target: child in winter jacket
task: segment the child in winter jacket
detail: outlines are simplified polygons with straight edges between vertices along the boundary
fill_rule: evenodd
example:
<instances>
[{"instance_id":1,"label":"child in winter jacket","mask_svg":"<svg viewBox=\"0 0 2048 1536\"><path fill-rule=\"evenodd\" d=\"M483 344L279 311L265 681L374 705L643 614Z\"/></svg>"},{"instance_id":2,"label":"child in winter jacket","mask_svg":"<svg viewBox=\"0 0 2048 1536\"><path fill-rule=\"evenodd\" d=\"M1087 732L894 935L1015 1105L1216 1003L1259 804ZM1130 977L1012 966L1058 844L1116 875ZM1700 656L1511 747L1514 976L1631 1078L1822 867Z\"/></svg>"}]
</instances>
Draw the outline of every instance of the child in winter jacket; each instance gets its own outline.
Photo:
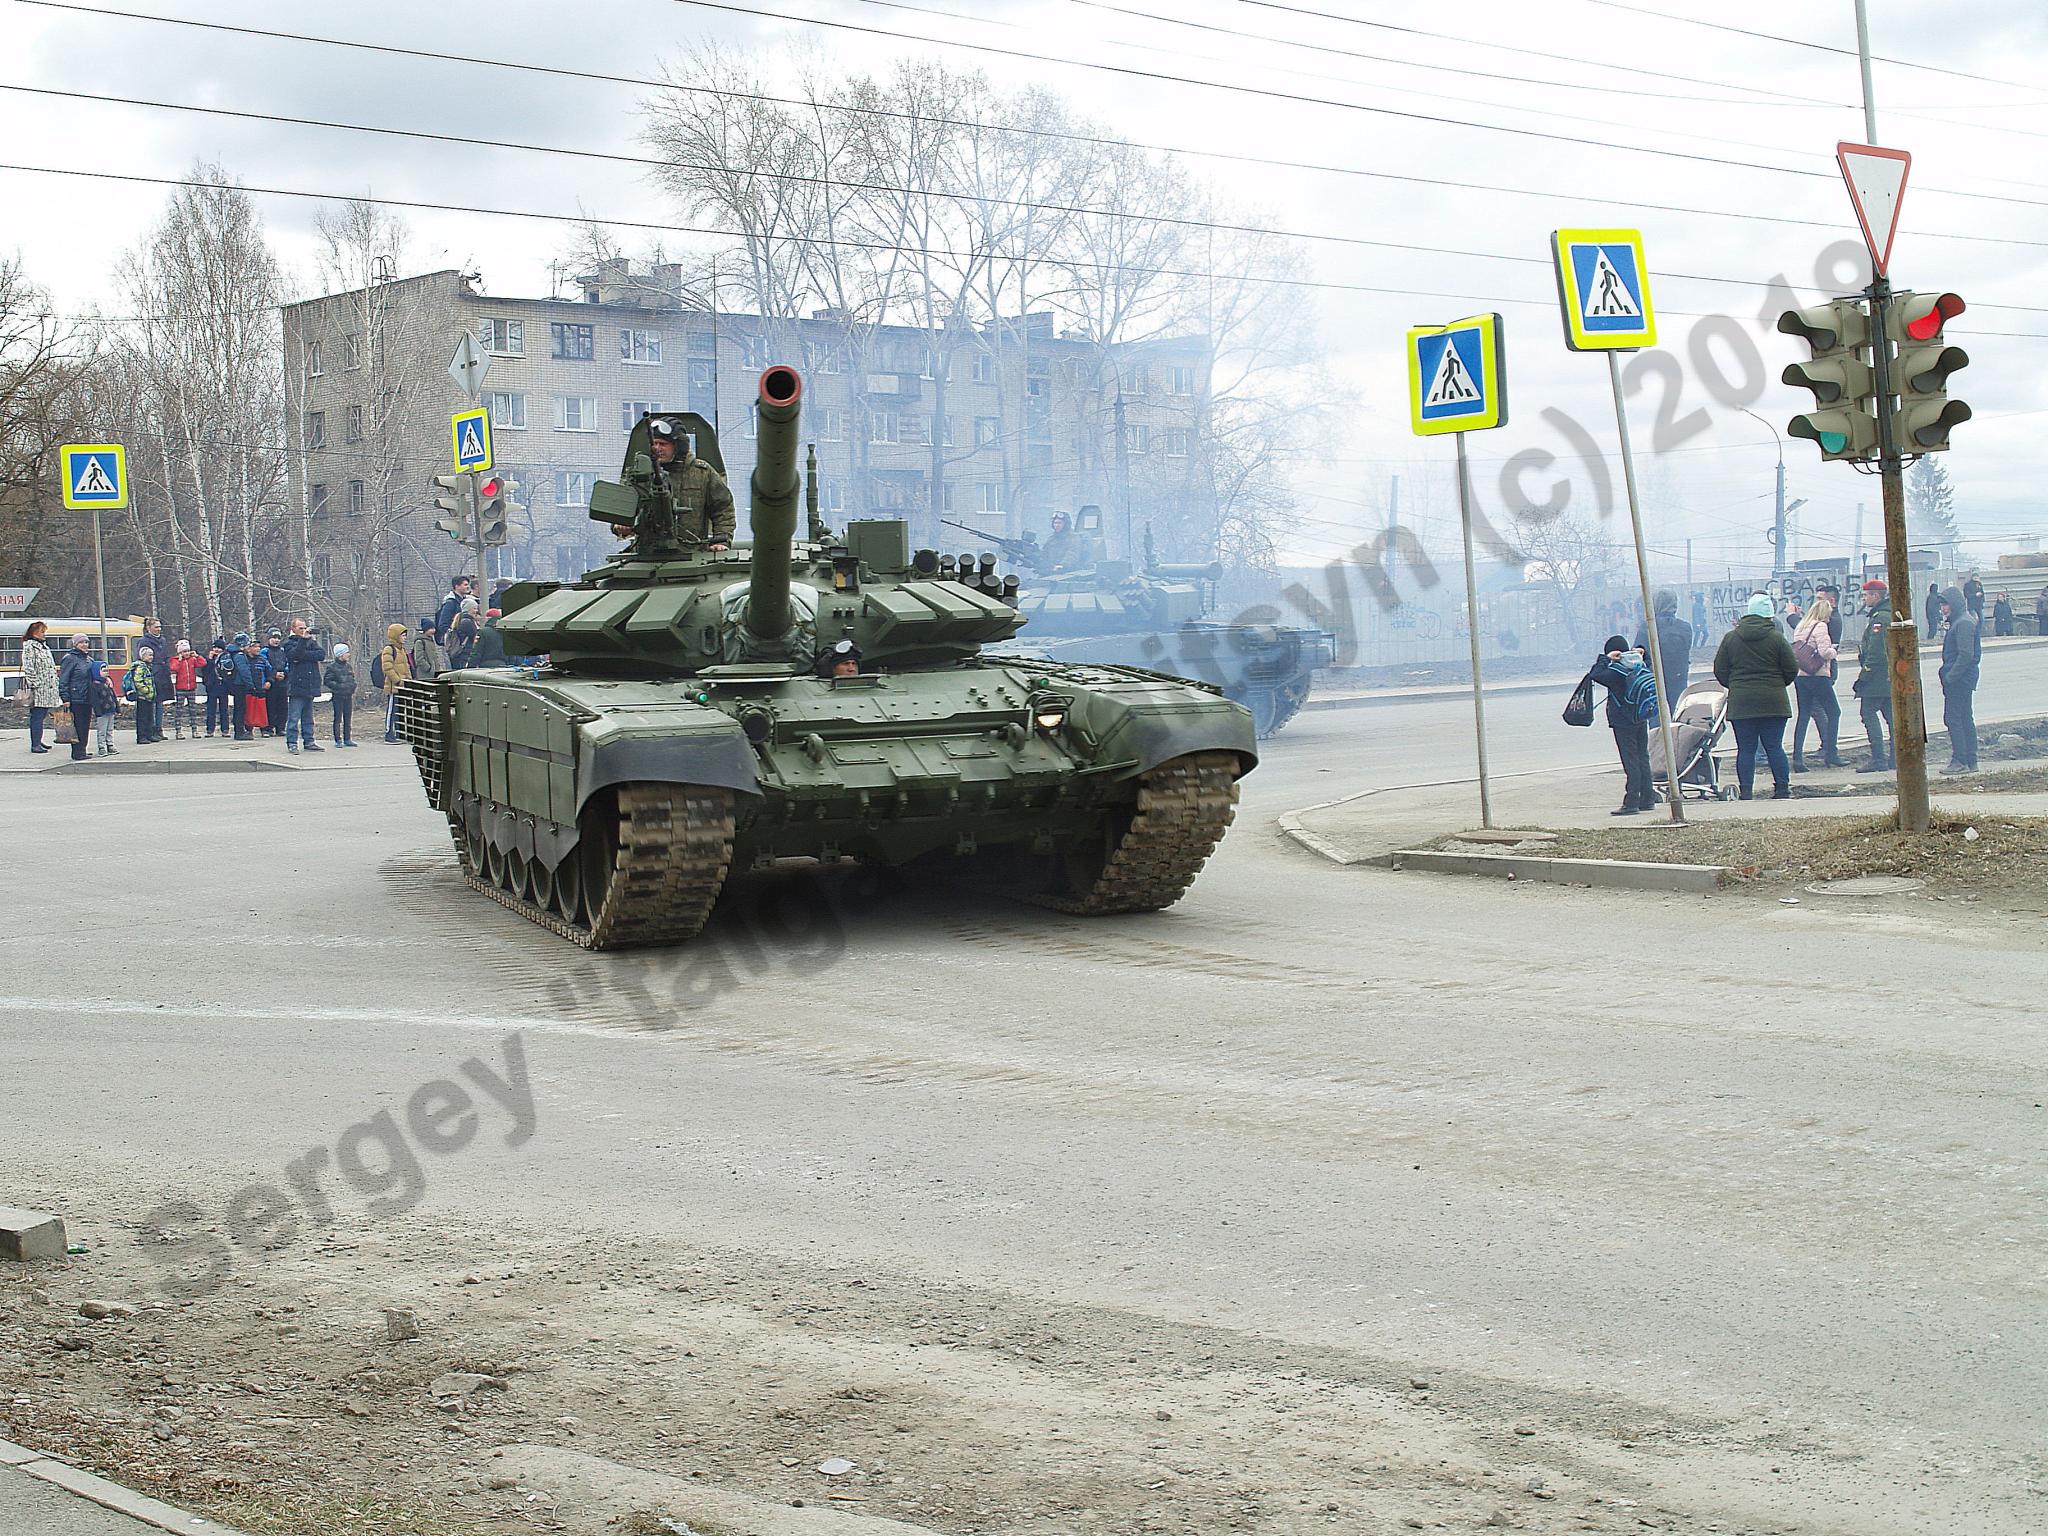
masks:
<instances>
[{"instance_id":1,"label":"child in winter jacket","mask_svg":"<svg viewBox=\"0 0 2048 1536\"><path fill-rule=\"evenodd\" d=\"M179 640L169 663L173 687L171 714L174 738L182 740L188 727L194 737L198 737L197 691L201 673L205 665L205 659L194 651L189 640Z\"/></svg>"},{"instance_id":2,"label":"child in winter jacket","mask_svg":"<svg viewBox=\"0 0 2048 1536\"><path fill-rule=\"evenodd\" d=\"M322 684L330 695L333 739L336 746L352 748L357 745L352 738L352 702L357 683L350 658L350 648L345 644L337 644L322 673Z\"/></svg>"},{"instance_id":3,"label":"child in winter jacket","mask_svg":"<svg viewBox=\"0 0 2048 1536\"><path fill-rule=\"evenodd\" d=\"M1649 757L1648 722L1656 718L1656 680L1642 652L1630 646L1623 635L1610 635L1590 670L1591 679L1608 690L1607 716L1626 778L1623 804L1613 815L1629 815L1657 809Z\"/></svg>"}]
</instances>

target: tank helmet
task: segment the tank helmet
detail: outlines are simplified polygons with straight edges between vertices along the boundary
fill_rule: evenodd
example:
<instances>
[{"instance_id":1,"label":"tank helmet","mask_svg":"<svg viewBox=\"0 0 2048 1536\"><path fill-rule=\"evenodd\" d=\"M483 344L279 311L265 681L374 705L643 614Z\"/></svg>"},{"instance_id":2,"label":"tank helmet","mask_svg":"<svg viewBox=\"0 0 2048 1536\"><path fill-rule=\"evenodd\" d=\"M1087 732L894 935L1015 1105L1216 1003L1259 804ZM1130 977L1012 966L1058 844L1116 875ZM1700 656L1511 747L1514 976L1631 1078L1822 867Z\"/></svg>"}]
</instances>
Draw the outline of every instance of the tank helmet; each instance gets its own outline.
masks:
<instances>
[{"instance_id":1,"label":"tank helmet","mask_svg":"<svg viewBox=\"0 0 2048 1536\"><path fill-rule=\"evenodd\" d=\"M673 424L665 419L658 417L650 417L648 424L650 438L657 441L666 441L674 445L678 440L678 435Z\"/></svg>"},{"instance_id":2,"label":"tank helmet","mask_svg":"<svg viewBox=\"0 0 2048 1536\"><path fill-rule=\"evenodd\" d=\"M818 654L815 664L815 670L819 676L830 678L838 665L849 661L858 667L861 659L857 646L849 639L841 639Z\"/></svg>"}]
</instances>

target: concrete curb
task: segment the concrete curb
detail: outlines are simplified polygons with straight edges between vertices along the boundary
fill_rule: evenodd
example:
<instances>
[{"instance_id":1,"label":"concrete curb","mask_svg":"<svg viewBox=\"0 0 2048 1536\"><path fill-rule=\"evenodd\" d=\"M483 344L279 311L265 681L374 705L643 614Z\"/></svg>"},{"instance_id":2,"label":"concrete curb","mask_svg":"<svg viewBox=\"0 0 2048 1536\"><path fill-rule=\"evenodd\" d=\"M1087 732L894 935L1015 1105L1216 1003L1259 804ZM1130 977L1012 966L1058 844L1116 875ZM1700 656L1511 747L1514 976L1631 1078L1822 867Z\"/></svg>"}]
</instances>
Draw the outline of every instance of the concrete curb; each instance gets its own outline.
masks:
<instances>
[{"instance_id":1,"label":"concrete curb","mask_svg":"<svg viewBox=\"0 0 2048 1536\"><path fill-rule=\"evenodd\" d=\"M1275 819L1280 831L1291 840L1335 864L1348 867L1362 865L1388 866L1389 854L1369 855L1354 854L1302 826L1301 817L1377 795L1429 788L1447 788L1477 783L1475 778L1452 779L1382 786L1355 792L1284 813ZM1540 776L1548 774L1579 773L1617 766L1611 759L1593 763L1567 765L1518 773L1492 776L1491 782Z\"/></svg>"},{"instance_id":2,"label":"concrete curb","mask_svg":"<svg viewBox=\"0 0 2048 1536\"><path fill-rule=\"evenodd\" d=\"M1725 866L1700 865L1404 849L1385 856L1388 866L1395 870L1414 869L1443 874L1457 874L1615 888L1698 894L1715 892L1728 872Z\"/></svg>"},{"instance_id":3,"label":"concrete curb","mask_svg":"<svg viewBox=\"0 0 2048 1536\"><path fill-rule=\"evenodd\" d=\"M0 1440L0 1467L10 1467L152 1528L187 1536L241 1536L238 1532L209 1519L169 1505L22 1446Z\"/></svg>"}]
</instances>

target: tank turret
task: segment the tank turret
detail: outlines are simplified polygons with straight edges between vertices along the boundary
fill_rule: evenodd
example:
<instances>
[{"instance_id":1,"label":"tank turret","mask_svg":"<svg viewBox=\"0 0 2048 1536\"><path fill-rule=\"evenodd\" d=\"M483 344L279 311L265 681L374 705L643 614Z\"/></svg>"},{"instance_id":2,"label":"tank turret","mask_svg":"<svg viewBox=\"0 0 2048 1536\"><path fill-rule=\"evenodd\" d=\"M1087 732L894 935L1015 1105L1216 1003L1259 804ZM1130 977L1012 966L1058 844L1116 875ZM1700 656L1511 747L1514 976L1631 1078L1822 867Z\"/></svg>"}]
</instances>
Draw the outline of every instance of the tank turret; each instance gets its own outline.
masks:
<instances>
[{"instance_id":1,"label":"tank turret","mask_svg":"<svg viewBox=\"0 0 2048 1536\"><path fill-rule=\"evenodd\" d=\"M399 714L431 803L446 814L470 886L550 931L593 949L676 942L698 932L731 871L791 858L906 864L937 853L998 860L1021 893L1077 913L1155 910L1178 899L1231 819L1238 777L1257 762L1251 717L1211 689L1128 668L1019 661L983 651L1021 628L1017 581L994 561L911 550L904 520L855 520L834 534L816 515L815 472L799 474L801 377L779 364L759 377L749 547L729 550L706 538L680 487L707 484L703 468L657 470L652 422L724 479L715 428L695 413L649 413L629 434L621 478L595 487L589 514L629 538L628 546L574 583L522 582L504 594L500 627L508 654L537 658L531 666L449 672L402 689ZM798 496L812 512L797 539Z\"/></svg>"}]
</instances>

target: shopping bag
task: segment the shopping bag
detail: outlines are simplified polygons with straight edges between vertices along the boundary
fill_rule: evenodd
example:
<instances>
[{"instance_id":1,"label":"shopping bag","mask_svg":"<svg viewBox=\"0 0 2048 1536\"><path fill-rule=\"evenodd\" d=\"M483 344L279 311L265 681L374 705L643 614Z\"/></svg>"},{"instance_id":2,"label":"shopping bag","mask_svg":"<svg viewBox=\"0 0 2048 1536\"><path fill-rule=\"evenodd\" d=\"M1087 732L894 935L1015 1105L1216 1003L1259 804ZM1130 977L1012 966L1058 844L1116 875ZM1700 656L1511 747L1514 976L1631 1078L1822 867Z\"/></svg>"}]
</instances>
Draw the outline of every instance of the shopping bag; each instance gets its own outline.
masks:
<instances>
[{"instance_id":1,"label":"shopping bag","mask_svg":"<svg viewBox=\"0 0 2048 1536\"><path fill-rule=\"evenodd\" d=\"M251 694L247 696L246 715L247 724L253 728L263 728L269 725L267 703L265 696L260 694Z\"/></svg>"},{"instance_id":2,"label":"shopping bag","mask_svg":"<svg viewBox=\"0 0 2048 1536\"><path fill-rule=\"evenodd\" d=\"M1590 726L1594 715L1595 684L1589 671L1576 687L1562 713L1562 718L1567 725L1578 727Z\"/></svg>"}]
</instances>

